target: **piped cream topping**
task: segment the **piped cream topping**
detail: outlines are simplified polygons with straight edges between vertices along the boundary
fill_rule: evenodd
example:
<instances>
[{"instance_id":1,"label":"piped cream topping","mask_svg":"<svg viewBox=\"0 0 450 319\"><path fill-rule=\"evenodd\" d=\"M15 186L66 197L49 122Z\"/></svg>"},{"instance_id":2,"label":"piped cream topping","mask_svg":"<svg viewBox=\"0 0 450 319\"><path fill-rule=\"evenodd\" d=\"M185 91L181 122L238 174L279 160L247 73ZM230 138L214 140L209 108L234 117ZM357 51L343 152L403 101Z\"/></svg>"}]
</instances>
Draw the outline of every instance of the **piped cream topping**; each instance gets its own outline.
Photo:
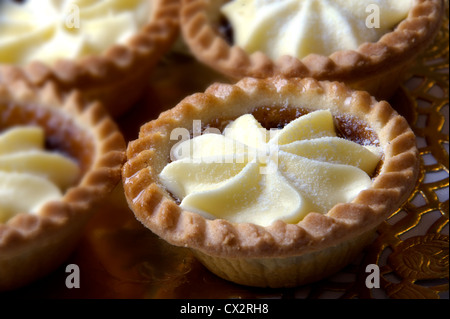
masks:
<instances>
[{"instance_id":1,"label":"piped cream topping","mask_svg":"<svg viewBox=\"0 0 450 319\"><path fill-rule=\"evenodd\" d=\"M412 6L413 0L233 0L223 6L221 10L232 26L234 37L234 42L249 53L260 51L265 52L271 59L276 59L284 55L290 55L301 59L311 53L329 55L336 51L357 49L364 42L376 42L383 35L391 30L406 17Z\"/></svg>"},{"instance_id":2,"label":"piped cream topping","mask_svg":"<svg viewBox=\"0 0 450 319\"><path fill-rule=\"evenodd\" d=\"M282 220L289 223L296 223L311 211L325 213L336 204L350 202L356 197L358 193L372 185L371 176L374 172L381 157L381 152L378 147L372 146L367 147L336 136L332 115L328 110L311 112L291 122L282 129L267 130L250 114L244 115L229 124L224 130L223 134L206 133L178 143L173 149L172 156L174 160L163 169L159 176L162 184L177 198L181 200L180 206L184 209L198 213L209 219L221 218L240 223L252 223L265 226L276 220Z\"/></svg>"},{"instance_id":3,"label":"piped cream topping","mask_svg":"<svg viewBox=\"0 0 450 319\"><path fill-rule=\"evenodd\" d=\"M43 130L39 127L18 126L10 129L0 134L0 223L5 222L18 213L37 213L42 206L49 201L61 199L65 190L74 184L80 173L80 169L76 162L61 154L45 150L45 138Z\"/></svg>"},{"instance_id":4,"label":"piped cream topping","mask_svg":"<svg viewBox=\"0 0 450 319\"><path fill-rule=\"evenodd\" d=\"M124 43L144 25L150 19L151 11L151 1L147 0L48 0L42 1L30 0L20 3L9 0L0 1L0 63L22 65L34 60L50 63L62 58L72 59L92 54L99 54L112 45Z\"/></svg>"}]
</instances>

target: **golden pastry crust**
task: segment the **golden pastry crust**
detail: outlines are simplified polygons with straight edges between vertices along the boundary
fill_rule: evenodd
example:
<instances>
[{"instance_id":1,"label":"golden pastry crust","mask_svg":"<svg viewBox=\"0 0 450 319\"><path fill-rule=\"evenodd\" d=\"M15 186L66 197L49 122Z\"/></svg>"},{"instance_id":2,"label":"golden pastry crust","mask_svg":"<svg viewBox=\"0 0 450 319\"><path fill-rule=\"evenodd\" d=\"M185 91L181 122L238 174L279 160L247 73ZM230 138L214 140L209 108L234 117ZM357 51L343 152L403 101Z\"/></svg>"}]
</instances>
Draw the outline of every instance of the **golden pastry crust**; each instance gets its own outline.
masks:
<instances>
[{"instance_id":1,"label":"golden pastry crust","mask_svg":"<svg viewBox=\"0 0 450 319\"><path fill-rule=\"evenodd\" d=\"M47 274L56 268L69 256L82 234L83 227L92 215L94 206L111 191L120 180L121 169L125 159L125 141L117 126L99 102L85 103L78 92L74 92L65 98L61 97L54 85L50 83L38 91L30 89L24 82L16 82L0 86L0 130L17 125L38 125L44 128L46 135L46 140L52 148L67 154L79 163L81 170L81 175L77 183L68 189L60 201L53 201L45 204L37 214L21 213L0 225L0 291L14 289L27 284Z\"/></svg>"},{"instance_id":2,"label":"golden pastry crust","mask_svg":"<svg viewBox=\"0 0 450 319\"><path fill-rule=\"evenodd\" d=\"M68 93L74 88L80 91L85 98L89 100L96 99L100 100L113 116L117 117L130 108L139 98L148 83L150 73L164 53L168 51L179 33L179 0L148 0L153 2L152 20L145 26L124 45L115 45L106 50L103 54L84 57L76 60L61 60L50 66L38 61L34 61L23 67L8 65L0 65L3 74L0 81L7 82L19 79L27 81L31 86L42 87L51 80L58 85L59 90Z\"/></svg>"},{"instance_id":3,"label":"golden pastry crust","mask_svg":"<svg viewBox=\"0 0 450 319\"><path fill-rule=\"evenodd\" d=\"M392 95L403 79L404 73L415 59L432 41L434 37L438 32L444 12L443 0L414 0L414 4L407 18L400 23L392 32L386 34L375 43L364 43L355 50L338 51L328 56L313 53L301 60L291 56L284 56L275 61L271 60L266 54L259 52L249 54L237 46L228 44L218 30L218 22L211 16L218 15L219 6L227 0L216 2L209 0L181 0L180 22L183 36L195 57L202 62L224 74L233 78L254 77L262 78L278 75L289 77L311 77L320 80L342 81L354 89L365 90L380 99L385 99Z\"/></svg>"},{"instance_id":4,"label":"golden pastry crust","mask_svg":"<svg viewBox=\"0 0 450 319\"><path fill-rule=\"evenodd\" d=\"M175 107L161 114L159 118L142 126L137 140L133 141L128 145L127 154L128 159L123 168L122 176L126 198L137 219L159 236L174 245L191 248L206 266L224 278L247 285L276 287L297 285L324 276L330 272L315 273L321 267L307 267L310 271L302 270L297 279L280 278L271 280L269 273L277 278L280 268L270 271L270 265L288 263L290 268L299 269L292 266L292 262L301 263L328 250L324 263L333 262L328 271L334 271L345 264L340 263L359 252L378 225L403 204L413 190L419 169L418 151L415 145L415 136L405 119L393 110L387 102L378 102L366 92L352 90L338 82L320 82L310 78L303 79L275 77L266 79L245 78L234 85L214 84L203 93L198 93L186 98ZM161 184L158 175L170 160L170 149L177 141L171 140L171 131L176 128L193 129L193 120L200 120L204 125L217 123L218 114L222 120L235 119L241 115L249 113L262 106L269 106L276 109L291 108L297 109L305 108L310 111L328 107L334 116L350 116L368 127L375 133L383 150L383 163L370 189L363 191L350 203L336 205L326 214L310 213L297 224L288 224L279 220L266 227L249 224L239 224L220 219L208 220L197 214L183 210ZM223 272L224 266L235 270ZM327 259L335 255L336 263ZM246 272L244 264L250 267ZM356 238L361 239L353 243Z\"/></svg>"}]
</instances>

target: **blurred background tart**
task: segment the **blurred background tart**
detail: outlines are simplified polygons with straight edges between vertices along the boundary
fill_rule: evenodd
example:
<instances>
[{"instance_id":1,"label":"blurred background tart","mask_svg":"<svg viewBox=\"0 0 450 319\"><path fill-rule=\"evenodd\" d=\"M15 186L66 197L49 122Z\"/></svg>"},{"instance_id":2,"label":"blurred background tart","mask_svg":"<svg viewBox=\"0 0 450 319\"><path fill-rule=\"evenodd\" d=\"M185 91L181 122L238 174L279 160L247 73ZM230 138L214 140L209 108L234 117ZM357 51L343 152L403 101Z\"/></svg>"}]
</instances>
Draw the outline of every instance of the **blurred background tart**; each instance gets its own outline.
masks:
<instances>
[{"instance_id":1,"label":"blurred background tart","mask_svg":"<svg viewBox=\"0 0 450 319\"><path fill-rule=\"evenodd\" d=\"M0 66L3 70L3 76L0 80L4 82L19 78L36 87L41 87L50 81L55 82L61 91L68 92L76 87L86 99L99 99L113 116L119 116L132 106L139 98L148 83L149 74L162 56L170 48L178 33L178 14L179 0L135 0L77 1L73 0L57 1L37 1L33 0L21 1L6 0L0 3Z\"/></svg>"},{"instance_id":2,"label":"blurred background tart","mask_svg":"<svg viewBox=\"0 0 450 319\"><path fill-rule=\"evenodd\" d=\"M290 0L273 1L245 0L218 1L202 0L182 0L180 23L184 40L196 58L212 68L234 79L238 79L248 76L262 78L275 75L282 75L286 77L311 77L321 80L335 80L344 82L352 88L366 90L379 99L387 99L394 93L403 79L405 71L413 64L416 58L433 40L439 29L444 12L443 0L362 1Z\"/></svg>"},{"instance_id":3,"label":"blurred background tart","mask_svg":"<svg viewBox=\"0 0 450 319\"><path fill-rule=\"evenodd\" d=\"M15 289L30 283L52 272L70 255L82 234L86 223L94 213L95 205L110 192L120 180L120 171L125 158L125 143L122 135L104 107L98 102L86 103L77 91L65 97L51 82L38 91L29 87L26 83L18 81L0 85L0 275L0 291Z\"/></svg>"}]
</instances>

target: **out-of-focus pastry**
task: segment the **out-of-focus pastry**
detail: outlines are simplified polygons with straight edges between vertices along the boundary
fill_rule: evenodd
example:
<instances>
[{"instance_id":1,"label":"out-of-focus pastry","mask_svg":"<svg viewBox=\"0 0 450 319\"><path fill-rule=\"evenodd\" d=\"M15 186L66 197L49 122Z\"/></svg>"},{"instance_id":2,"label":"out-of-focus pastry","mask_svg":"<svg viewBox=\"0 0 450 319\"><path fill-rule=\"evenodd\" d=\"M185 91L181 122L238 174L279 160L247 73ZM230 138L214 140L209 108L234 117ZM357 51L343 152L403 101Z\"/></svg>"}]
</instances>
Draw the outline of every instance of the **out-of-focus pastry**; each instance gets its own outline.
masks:
<instances>
[{"instance_id":1,"label":"out-of-focus pastry","mask_svg":"<svg viewBox=\"0 0 450 319\"><path fill-rule=\"evenodd\" d=\"M148 83L150 73L165 52L169 50L177 36L179 27L178 18L179 0L140 0L126 1L122 0L88 1L69 0L59 1L37 1L33 0L21 1L6 0L0 3L0 68L4 69L2 81L9 81L19 78L37 87L41 87L49 81L54 81L61 91L69 92L74 88L78 89L86 99L99 99L114 116L122 114L138 100Z\"/></svg>"},{"instance_id":2,"label":"out-of-focus pastry","mask_svg":"<svg viewBox=\"0 0 450 319\"><path fill-rule=\"evenodd\" d=\"M182 0L181 23L184 38L194 55L202 62L230 77L238 79L247 76L262 78L275 75L282 75L286 77L311 77L321 80L334 80L341 81L356 89L366 90L379 99L385 99L393 94L403 79L405 71L414 63L415 59L431 42L438 32L444 11L443 0L360 1L296 0L223 0L219 1L203 0Z\"/></svg>"},{"instance_id":3,"label":"out-of-focus pastry","mask_svg":"<svg viewBox=\"0 0 450 319\"><path fill-rule=\"evenodd\" d=\"M72 252L82 234L84 226L94 212L95 205L111 191L120 180L120 172L125 159L125 144L124 139L117 126L99 102L86 103L78 92L74 92L63 99L54 85L49 84L37 91L29 87L23 82L15 82L5 85L0 83L0 291L15 289L30 283L48 274L62 264Z\"/></svg>"}]
</instances>

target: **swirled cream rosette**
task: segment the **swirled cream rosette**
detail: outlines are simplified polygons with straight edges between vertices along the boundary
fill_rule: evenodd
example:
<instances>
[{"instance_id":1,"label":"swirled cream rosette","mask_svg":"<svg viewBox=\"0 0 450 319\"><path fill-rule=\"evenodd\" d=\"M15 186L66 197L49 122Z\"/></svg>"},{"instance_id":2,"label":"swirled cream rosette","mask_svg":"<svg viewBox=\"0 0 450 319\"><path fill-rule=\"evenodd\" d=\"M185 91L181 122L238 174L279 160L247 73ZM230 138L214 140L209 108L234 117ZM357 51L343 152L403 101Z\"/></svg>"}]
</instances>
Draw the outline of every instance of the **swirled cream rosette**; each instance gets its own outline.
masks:
<instances>
[{"instance_id":1,"label":"swirled cream rosette","mask_svg":"<svg viewBox=\"0 0 450 319\"><path fill-rule=\"evenodd\" d=\"M405 73L414 63L419 54L424 51L438 33L444 14L444 0L405 0L397 1L365 0L361 1L299 0L181 0L181 9L180 20L183 36L192 53L198 60L232 79L240 79L244 77L253 77L262 78L279 75L286 77L312 77L319 80L340 81L355 89L367 91L379 99L387 99L394 93L404 79Z\"/></svg>"},{"instance_id":2,"label":"swirled cream rosette","mask_svg":"<svg viewBox=\"0 0 450 319\"><path fill-rule=\"evenodd\" d=\"M241 116L226 127L223 134L208 133L180 143L173 149L174 161L167 165L161 173L160 177L166 188L178 198L182 199L179 207L201 214L207 218L221 218L239 223L252 223L268 227L274 220L282 220L288 223L297 223L310 211L325 213L336 204L349 202L355 198L358 193L371 186L371 178L381 158L381 154L373 147L374 151L356 143L336 136L332 115L327 109L307 114L291 122L283 128L268 131L250 114Z\"/></svg>"}]
</instances>

